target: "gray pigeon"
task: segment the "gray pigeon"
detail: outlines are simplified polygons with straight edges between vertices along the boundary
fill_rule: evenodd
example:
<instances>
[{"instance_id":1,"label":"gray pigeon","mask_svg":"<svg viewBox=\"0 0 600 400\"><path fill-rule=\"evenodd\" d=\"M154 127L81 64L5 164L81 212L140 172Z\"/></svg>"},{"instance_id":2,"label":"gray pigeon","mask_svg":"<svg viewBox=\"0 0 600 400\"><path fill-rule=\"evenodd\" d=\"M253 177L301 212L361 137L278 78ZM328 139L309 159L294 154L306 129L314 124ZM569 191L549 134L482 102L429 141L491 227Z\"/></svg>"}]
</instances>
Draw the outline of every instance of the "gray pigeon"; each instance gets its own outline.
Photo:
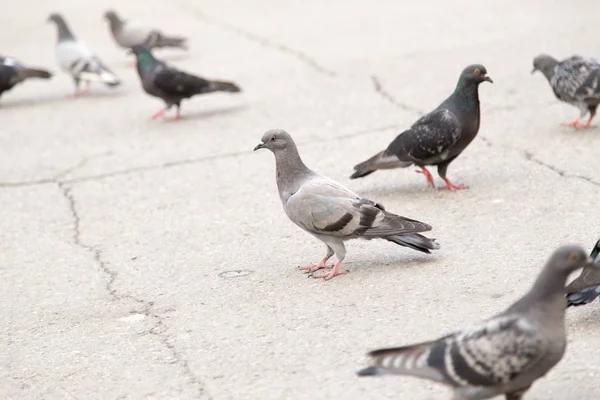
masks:
<instances>
[{"instance_id":1,"label":"gray pigeon","mask_svg":"<svg viewBox=\"0 0 600 400\"><path fill-rule=\"evenodd\" d=\"M588 264L585 251L580 246L563 246L554 252L528 293L502 313L491 318L484 322L461 331L453 333L436 340L403 347L375 350L368 354L374 359L374 365L356 372L360 376L367 376L393 374L414 376L439 382L453 389L453 400L481 400L504 394L507 400L520 400L533 383L544 375L562 359L566 348L564 287L568 274Z\"/></svg>"},{"instance_id":2,"label":"gray pigeon","mask_svg":"<svg viewBox=\"0 0 600 400\"><path fill-rule=\"evenodd\" d=\"M434 110L420 118L407 130L402 133L383 151L354 167L355 171L349 178L353 179L363 177L381 169L403 168L415 165L420 169L416 172L423 173L429 185L435 187L433 177L425 166L431 165L437 166L439 176L447 183L443 188L454 190L467 188L466 186L453 184L446 176L446 172L449 165L455 158L459 156L477 135L480 124L480 105L478 91L479 84L485 81L493 83L485 67L477 64L466 67L461 74L454 92Z\"/></svg>"},{"instance_id":3,"label":"gray pigeon","mask_svg":"<svg viewBox=\"0 0 600 400\"><path fill-rule=\"evenodd\" d=\"M109 70L84 42L74 37L61 14L54 13L49 16L48 20L56 24L58 31L58 41L56 47L56 53L57 61L62 70L70 74L75 82L75 88L74 97L89 91L90 82L98 82L103 83L110 87L115 87L120 84L120 80L113 72ZM81 81L86 82L87 86L85 90L80 91L79 87Z\"/></svg>"},{"instance_id":4,"label":"gray pigeon","mask_svg":"<svg viewBox=\"0 0 600 400\"><path fill-rule=\"evenodd\" d=\"M276 164L276 175L279 194L286 214L295 224L325 243L327 250L325 257L318 263L305 266L300 269L312 272L330 267L332 271L313 277L329 279L337 275L347 273L339 268L346 255L344 241L357 238L368 239L381 238L426 253L440 247L433 239L426 238L418 233L431 230L431 226L421 222L396 215L385 210L383 206L367 199L363 198L332 180L316 173L305 166L290 135L285 130L268 130L263 136L260 143L253 150L268 149L274 153ZM338 259L334 266L327 266L325 262L335 254Z\"/></svg>"},{"instance_id":5,"label":"gray pigeon","mask_svg":"<svg viewBox=\"0 0 600 400\"><path fill-rule=\"evenodd\" d=\"M160 30L147 27L137 24L132 21L122 20L114 10L109 10L105 12L104 16L109 22L111 33L117 44L124 48L130 48L136 45L144 45L149 48L172 47L187 49L186 44L187 39L183 37L169 36L164 35Z\"/></svg>"},{"instance_id":6,"label":"gray pigeon","mask_svg":"<svg viewBox=\"0 0 600 400\"><path fill-rule=\"evenodd\" d=\"M567 307L584 305L593 302L600 294L600 239L595 245L590 255L593 264L588 266L582 271L581 275L574 280L566 287L567 299Z\"/></svg>"},{"instance_id":7,"label":"gray pigeon","mask_svg":"<svg viewBox=\"0 0 600 400\"><path fill-rule=\"evenodd\" d=\"M24 67L23 65L13 58L0 56L0 95L11 88L29 78L40 78L47 79L51 78L52 74L45 70Z\"/></svg>"},{"instance_id":8,"label":"gray pigeon","mask_svg":"<svg viewBox=\"0 0 600 400\"><path fill-rule=\"evenodd\" d=\"M576 127L577 128L586 128L591 126L591 122L596 114L597 107L600 102L600 63L596 60L579 56L573 56L560 62L550 56L545 54L541 54L534 58L532 74L536 71L541 71L549 82L556 97L560 100L579 108L580 112L580 116L571 122L564 125ZM584 124L580 124L580 119L584 117L589 111L590 115L588 121Z\"/></svg>"},{"instance_id":9,"label":"gray pigeon","mask_svg":"<svg viewBox=\"0 0 600 400\"><path fill-rule=\"evenodd\" d=\"M156 59L148 48L142 45L136 45L130 50L136 55L137 63L137 70L141 80L143 88L148 94L163 99L167 105L152 116L152 120L162 116L169 109L173 106L177 106L177 113L175 119L180 119L180 109L182 100L196 95L210 93L219 91L228 92L241 92L241 88L232 82L207 80L184 72L169 66L163 62Z\"/></svg>"}]
</instances>

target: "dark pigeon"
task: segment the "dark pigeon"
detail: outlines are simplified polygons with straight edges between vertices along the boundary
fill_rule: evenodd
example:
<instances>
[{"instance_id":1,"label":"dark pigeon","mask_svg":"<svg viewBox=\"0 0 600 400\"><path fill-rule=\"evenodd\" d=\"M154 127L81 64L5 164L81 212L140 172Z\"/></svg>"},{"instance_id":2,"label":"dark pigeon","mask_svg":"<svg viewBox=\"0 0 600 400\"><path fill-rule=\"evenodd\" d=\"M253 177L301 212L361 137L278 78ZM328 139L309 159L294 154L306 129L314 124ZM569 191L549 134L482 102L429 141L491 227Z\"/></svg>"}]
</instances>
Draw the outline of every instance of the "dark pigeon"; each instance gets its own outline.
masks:
<instances>
[{"instance_id":1,"label":"dark pigeon","mask_svg":"<svg viewBox=\"0 0 600 400\"><path fill-rule=\"evenodd\" d=\"M447 386L452 390L454 400L481 400L503 395L508 400L520 400L535 381L548 373L563 357L566 347L564 286L569 273L588 265L586 252L578 246L563 246L554 252L529 291L519 300L503 312L479 324L432 341L408 346L375 350L368 354L373 360L373 365L357 372L358 376L399 375L409 375L438 382Z\"/></svg>"},{"instance_id":2,"label":"dark pigeon","mask_svg":"<svg viewBox=\"0 0 600 400\"><path fill-rule=\"evenodd\" d=\"M584 269L579 277L574 280L566 287L567 299L567 307L584 305L593 302L600 294L600 239L595 245L590 255L590 257L593 263Z\"/></svg>"},{"instance_id":3,"label":"dark pigeon","mask_svg":"<svg viewBox=\"0 0 600 400\"><path fill-rule=\"evenodd\" d=\"M51 73L45 70L24 67L23 65L13 58L0 56L0 95L14 87L16 84L20 83L29 78L37 78L48 79L52 77Z\"/></svg>"},{"instance_id":4,"label":"dark pigeon","mask_svg":"<svg viewBox=\"0 0 600 400\"><path fill-rule=\"evenodd\" d=\"M169 66L163 62L156 59L148 48L142 45L132 46L132 52L136 55L137 63L137 68L144 90L149 94L162 99L166 102L166 107L160 110L151 117L155 119L162 115L173 106L177 106L177 113L175 119L180 119L180 105L182 100L196 95L210 93L219 91L228 92L239 92L242 90L235 83L223 81L213 81L204 79L184 72Z\"/></svg>"},{"instance_id":5,"label":"dark pigeon","mask_svg":"<svg viewBox=\"0 0 600 400\"><path fill-rule=\"evenodd\" d=\"M144 45L150 49L165 47L175 47L183 49L187 49L186 43L187 39L183 37L173 36L168 36L157 29L143 26L132 21L122 20L114 10L110 10L105 12L104 16L109 22L111 33L117 44L124 48L130 48L136 45Z\"/></svg>"},{"instance_id":6,"label":"dark pigeon","mask_svg":"<svg viewBox=\"0 0 600 400\"><path fill-rule=\"evenodd\" d=\"M379 169L387 169L402 168L415 165L421 169L417 172L423 173L431 186L435 187L433 176L425 167L429 165L437 166L439 175L446 183L445 189L453 190L466 188L466 186L453 184L445 175L449 164L465 150L478 133L480 124L480 105L478 91L479 84L485 81L493 82L483 65L470 65L463 70L459 78L455 91L433 111L417 120L410 128L402 133L383 151L354 167L355 171L349 178L353 179L366 176Z\"/></svg>"},{"instance_id":7,"label":"dark pigeon","mask_svg":"<svg viewBox=\"0 0 600 400\"><path fill-rule=\"evenodd\" d=\"M586 58L579 56L573 56L560 62L550 56L545 54L541 54L534 58L532 74L536 71L541 71L549 82L556 97L560 100L570 104L576 107L580 110L580 116L571 122L564 125L576 127L577 128L586 128L591 126L591 122L596 114L597 108L600 103L600 64L597 60ZM580 124L580 119L584 117L589 112L590 116L588 120L585 124Z\"/></svg>"}]
</instances>

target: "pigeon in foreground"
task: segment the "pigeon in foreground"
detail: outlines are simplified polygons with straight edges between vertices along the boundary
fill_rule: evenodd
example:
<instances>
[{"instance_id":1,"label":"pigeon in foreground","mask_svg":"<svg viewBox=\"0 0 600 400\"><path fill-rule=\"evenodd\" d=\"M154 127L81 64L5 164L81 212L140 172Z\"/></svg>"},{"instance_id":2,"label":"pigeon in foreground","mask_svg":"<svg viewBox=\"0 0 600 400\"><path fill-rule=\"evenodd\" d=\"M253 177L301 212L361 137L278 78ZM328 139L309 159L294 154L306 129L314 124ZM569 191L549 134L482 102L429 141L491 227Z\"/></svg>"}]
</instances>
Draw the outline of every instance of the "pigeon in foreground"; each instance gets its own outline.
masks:
<instances>
[{"instance_id":1,"label":"pigeon in foreground","mask_svg":"<svg viewBox=\"0 0 600 400\"><path fill-rule=\"evenodd\" d=\"M574 280L566 287L567 299L567 307L584 305L593 302L600 294L600 239L595 245L590 255L590 257L593 262L582 271L581 275Z\"/></svg>"},{"instance_id":2,"label":"pigeon in foreground","mask_svg":"<svg viewBox=\"0 0 600 400\"><path fill-rule=\"evenodd\" d=\"M111 10L105 12L104 16L109 22L111 33L117 44L124 48L130 48L136 45L144 45L149 48L172 47L187 49L186 44L186 38L173 36L171 37L165 35L159 30L139 25L132 21L122 20L115 11Z\"/></svg>"},{"instance_id":3,"label":"pigeon in foreground","mask_svg":"<svg viewBox=\"0 0 600 400\"><path fill-rule=\"evenodd\" d=\"M253 150L270 149L275 155L277 186L284 210L289 218L297 225L325 243L328 252L319 263L300 268L311 273L321 269L331 269L330 272L314 276L316 278L330 279L335 276L347 272L339 269L346 253L344 241L357 238L368 239L381 238L426 253L439 248L439 243L418 233L431 230L431 226L421 222L393 214L385 210L383 206L367 199L363 198L332 180L316 173L306 167L300 157L294 141L288 133L283 130L269 130L263 136L260 143ZM328 266L325 262L335 254L338 259L334 266Z\"/></svg>"},{"instance_id":4,"label":"pigeon in foreground","mask_svg":"<svg viewBox=\"0 0 600 400\"><path fill-rule=\"evenodd\" d=\"M349 178L353 179L366 176L379 169L387 169L402 168L415 165L419 168L418 172L423 174L430 185L435 188L433 177L425 166L432 165L437 166L439 176L446 182L445 188L450 190L463 189L467 186L454 184L446 177L446 172L449 165L455 158L459 156L477 135L480 124L480 105L478 91L479 84L485 81L493 83L483 65L472 65L465 68L461 74L454 92L434 110L420 118L408 129L395 138L385 150L354 167L355 171Z\"/></svg>"},{"instance_id":5,"label":"pigeon in foreground","mask_svg":"<svg viewBox=\"0 0 600 400\"><path fill-rule=\"evenodd\" d=\"M560 100L579 108L580 112L580 116L571 122L564 124L577 128L586 128L591 126L591 122L596 114L597 107L600 102L600 62L593 59L588 59L578 56L573 56L560 62L550 56L545 54L541 54L534 58L532 74L536 71L541 71L549 82L556 97ZM590 115L588 121L584 124L580 124L580 119L584 117L589 111Z\"/></svg>"},{"instance_id":6,"label":"pigeon in foreground","mask_svg":"<svg viewBox=\"0 0 600 400\"><path fill-rule=\"evenodd\" d=\"M196 95L210 93L219 91L228 92L239 92L242 90L235 83L223 81L211 81L184 72L169 66L163 62L156 59L148 48L142 45L132 46L132 52L136 55L137 63L137 69L142 83L143 89L149 94L162 99L166 102L166 107L160 110L153 115L151 119L155 119L161 116L169 109L173 106L177 106L177 113L175 119L180 119L180 109L182 100Z\"/></svg>"},{"instance_id":7,"label":"pigeon in foreground","mask_svg":"<svg viewBox=\"0 0 600 400\"><path fill-rule=\"evenodd\" d=\"M453 390L453 400L481 400L504 394L507 400L520 400L536 379L543 376L560 361L566 349L564 285L570 273L587 265L587 255L581 247L572 245L561 247L553 253L528 293L502 313L495 316L482 323L433 341L403 347L375 350L368 354L374 359L374 365L356 372L360 376L386 375L390 374L409 375L439 382L448 386Z\"/></svg>"},{"instance_id":8,"label":"pigeon in foreground","mask_svg":"<svg viewBox=\"0 0 600 400\"><path fill-rule=\"evenodd\" d=\"M51 78L52 74L45 70L25 67L13 58L0 56L0 95L14 87L17 84L29 78L40 78L47 79Z\"/></svg>"},{"instance_id":9,"label":"pigeon in foreground","mask_svg":"<svg viewBox=\"0 0 600 400\"><path fill-rule=\"evenodd\" d=\"M92 52L84 42L75 38L63 18L60 14L54 13L49 16L48 21L52 21L56 24L58 31L58 41L56 47L56 53L57 61L62 70L70 74L74 80L75 86L74 97L89 91L90 82L98 82L103 83L110 87L117 87L120 83L119 78L103 64L99 58ZM79 88L81 80L87 83L86 89L81 91Z\"/></svg>"}]
</instances>

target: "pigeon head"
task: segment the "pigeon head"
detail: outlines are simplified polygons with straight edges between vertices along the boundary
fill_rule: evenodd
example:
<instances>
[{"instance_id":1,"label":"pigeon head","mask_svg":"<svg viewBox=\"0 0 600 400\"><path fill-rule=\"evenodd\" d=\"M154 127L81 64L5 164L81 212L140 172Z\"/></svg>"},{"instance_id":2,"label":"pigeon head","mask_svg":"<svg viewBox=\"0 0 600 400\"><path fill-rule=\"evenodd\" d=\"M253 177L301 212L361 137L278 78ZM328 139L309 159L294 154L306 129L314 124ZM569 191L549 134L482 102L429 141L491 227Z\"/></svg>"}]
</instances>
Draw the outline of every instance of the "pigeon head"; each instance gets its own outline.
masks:
<instances>
[{"instance_id":1,"label":"pigeon head","mask_svg":"<svg viewBox=\"0 0 600 400\"><path fill-rule=\"evenodd\" d=\"M275 153L277 151L286 149L290 147L295 147L294 141L291 137L286 131L279 129L273 129L268 131L262 136L261 141L254 149L254 151L261 149L268 149Z\"/></svg>"},{"instance_id":2,"label":"pigeon head","mask_svg":"<svg viewBox=\"0 0 600 400\"><path fill-rule=\"evenodd\" d=\"M559 273L562 275L567 275L591 263L590 260L584 249L579 246L573 245L567 245L561 247L554 252L547 264L546 268L552 269L554 273Z\"/></svg>"},{"instance_id":3,"label":"pigeon head","mask_svg":"<svg viewBox=\"0 0 600 400\"><path fill-rule=\"evenodd\" d=\"M459 79L459 83L468 84L475 84L477 85L485 81L493 83L492 79L487 75L487 70L483 65L479 64L474 64L466 67L462 72Z\"/></svg>"},{"instance_id":4,"label":"pigeon head","mask_svg":"<svg viewBox=\"0 0 600 400\"><path fill-rule=\"evenodd\" d=\"M540 54L534 58L533 63L533 68L531 72L532 74L537 71L541 71L549 80L553 76L555 67L559 62L551 56L544 54Z\"/></svg>"},{"instance_id":5,"label":"pigeon head","mask_svg":"<svg viewBox=\"0 0 600 400\"><path fill-rule=\"evenodd\" d=\"M146 46L142 44L138 44L130 48L129 53L130 54L134 54L139 57L141 55L147 54L152 55L150 49Z\"/></svg>"},{"instance_id":6,"label":"pigeon head","mask_svg":"<svg viewBox=\"0 0 600 400\"><path fill-rule=\"evenodd\" d=\"M57 13L54 13L50 14L47 20L49 22L53 22L57 24L57 25L64 24L65 24L65 21L61 14Z\"/></svg>"},{"instance_id":7,"label":"pigeon head","mask_svg":"<svg viewBox=\"0 0 600 400\"><path fill-rule=\"evenodd\" d=\"M120 19L117 14L114 10L108 10L104 13L103 17L111 22L116 22L120 20Z\"/></svg>"},{"instance_id":8,"label":"pigeon head","mask_svg":"<svg viewBox=\"0 0 600 400\"><path fill-rule=\"evenodd\" d=\"M54 22L58 29L59 41L64 40L72 40L74 37L61 14L57 13L51 13L46 21L50 22Z\"/></svg>"}]
</instances>

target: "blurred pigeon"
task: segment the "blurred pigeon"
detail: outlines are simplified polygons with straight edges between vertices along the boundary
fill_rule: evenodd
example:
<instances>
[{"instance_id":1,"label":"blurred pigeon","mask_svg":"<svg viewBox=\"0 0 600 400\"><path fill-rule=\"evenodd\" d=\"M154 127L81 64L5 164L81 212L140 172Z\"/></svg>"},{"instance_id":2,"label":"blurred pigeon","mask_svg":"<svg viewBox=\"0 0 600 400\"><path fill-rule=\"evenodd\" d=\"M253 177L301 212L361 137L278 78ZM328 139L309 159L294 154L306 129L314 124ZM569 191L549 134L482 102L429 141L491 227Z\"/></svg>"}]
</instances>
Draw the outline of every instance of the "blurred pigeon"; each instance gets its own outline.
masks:
<instances>
[{"instance_id":1,"label":"blurred pigeon","mask_svg":"<svg viewBox=\"0 0 600 400\"><path fill-rule=\"evenodd\" d=\"M446 176L448 165L463 152L477 134L480 126L480 105L478 93L478 85L484 81L493 82L483 65L470 65L463 70L459 78L455 91L442 103L434 110L420 118L407 130L402 133L383 151L354 167L355 171L349 178L353 179L366 176L379 169L388 169L401 168L416 165L424 175L430 185L435 188L433 176L427 169L426 165L434 165L438 167L438 174L446 183L445 188L450 190L463 189L467 186L453 184Z\"/></svg>"},{"instance_id":2,"label":"blurred pigeon","mask_svg":"<svg viewBox=\"0 0 600 400\"><path fill-rule=\"evenodd\" d=\"M151 119L155 119L162 115L173 106L177 105L177 113L175 119L180 119L180 105L182 100L200 94L210 93L219 91L228 92L240 92L241 90L235 83L223 81L210 81L184 72L168 66L163 62L156 59L148 48L142 45L137 45L132 48L132 52L136 55L137 61L137 68L144 90L149 94L162 99L167 103L166 107L160 110L153 115Z\"/></svg>"},{"instance_id":3,"label":"blurred pigeon","mask_svg":"<svg viewBox=\"0 0 600 400\"><path fill-rule=\"evenodd\" d=\"M433 341L403 347L375 350L368 354L374 359L374 365L356 372L360 376L367 376L393 374L414 376L439 382L453 389L453 400L481 400L504 394L507 400L520 400L535 380L539 379L560 361L566 349L564 285L569 273L586 265L587 255L580 246L563 246L554 252L529 292L505 311L482 323Z\"/></svg>"},{"instance_id":4,"label":"blurred pigeon","mask_svg":"<svg viewBox=\"0 0 600 400\"><path fill-rule=\"evenodd\" d=\"M104 17L109 21L111 33L118 45L124 48L130 48L134 46L143 44L150 49L164 47L176 47L186 49L186 38L173 36L171 37L165 35L159 30L139 25L132 21L122 20L115 11L109 10L105 12Z\"/></svg>"},{"instance_id":5,"label":"blurred pigeon","mask_svg":"<svg viewBox=\"0 0 600 400\"><path fill-rule=\"evenodd\" d=\"M584 305L593 302L600 294L600 239L595 245L590 255L590 257L593 262L582 271L581 275L574 280L566 287L567 299L567 307Z\"/></svg>"},{"instance_id":6,"label":"blurred pigeon","mask_svg":"<svg viewBox=\"0 0 600 400\"><path fill-rule=\"evenodd\" d=\"M52 74L45 70L24 67L23 65L13 58L0 56L0 95L9 90L17 84L29 78L40 78L47 79L51 78Z\"/></svg>"},{"instance_id":7,"label":"blurred pigeon","mask_svg":"<svg viewBox=\"0 0 600 400\"><path fill-rule=\"evenodd\" d=\"M337 275L347 273L339 268L345 257L346 252L344 241L357 238L368 239L381 238L426 253L439 248L439 244L417 233L431 230L431 226L421 222L396 215L386 211L383 206L367 199L363 198L332 180L316 173L305 166L298 153L295 143L289 134L282 130L269 130L262 137L262 141L253 150L267 148L275 154L277 184L283 207L288 217L297 225L325 243L327 250L325 257L318 263L300 268L309 272L332 267L331 271L314 277L329 279ZM338 260L333 267L326 265L327 260L335 254Z\"/></svg>"},{"instance_id":8,"label":"blurred pigeon","mask_svg":"<svg viewBox=\"0 0 600 400\"><path fill-rule=\"evenodd\" d=\"M591 126L591 122L596 114L597 107L600 102L600 62L590 58L584 58L580 56L573 56L560 62L550 56L545 54L541 54L534 58L532 74L536 71L541 71L550 83L556 97L560 100L579 108L580 112L580 116L571 122L564 125L576 127L577 128L586 128ZM590 115L588 121L584 124L580 124L580 119L584 117L589 111Z\"/></svg>"},{"instance_id":9,"label":"blurred pigeon","mask_svg":"<svg viewBox=\"0 0 600 400\"><path fill-rule=\"evenodd\" d=\"M74 37L61 14L54 13L49 16L48 21L52 21L57 25L58 31L58 41L56 47L56 55L59 66L73 77L75 84L75 88L74 97L89 91L89 86L91 82L100 82L105 84L110 87L114 87L120 85L120 80L115 74L102 64L101 60L92 52L84 42ZM82 91L79 90L80 81L85 81L87 85L86 89Z\"/></svg>"}]
</instances>

